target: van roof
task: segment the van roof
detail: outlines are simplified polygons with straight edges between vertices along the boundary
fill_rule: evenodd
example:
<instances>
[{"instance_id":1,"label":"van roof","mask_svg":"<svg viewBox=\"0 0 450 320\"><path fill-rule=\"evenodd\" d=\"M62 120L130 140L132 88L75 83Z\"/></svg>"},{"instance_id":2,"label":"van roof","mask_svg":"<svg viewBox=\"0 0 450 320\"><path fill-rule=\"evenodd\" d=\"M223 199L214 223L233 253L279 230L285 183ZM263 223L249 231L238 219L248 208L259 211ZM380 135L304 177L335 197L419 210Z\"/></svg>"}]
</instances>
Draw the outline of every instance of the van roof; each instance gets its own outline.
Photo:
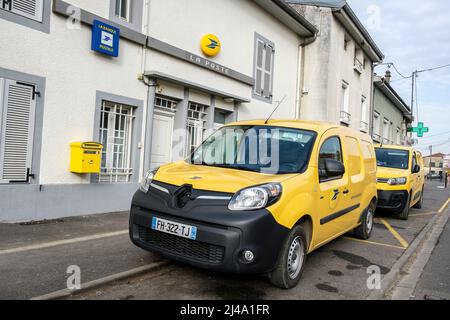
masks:
<instances>
[{"instance_id":1,"label":"van roof","mask_svg":"<svg viewBox=\"0 0 450 320\"><path fill-rule=\"evenodd\" d=\"M313 131L318 132L316 133L321 134L330 129L340 129L348 131L353 131L359 135L366 135L356 130L353 130L349 128L334 124L325 122L314 121L300 120L292 120L288 119L284 120L281 119L269 120L267 124L265 124L266 120L258 119L260 120L241 121L228 124L226 126L246 125L255 126L274 126L283 127Z\"/></svg>"},{"instance_id":2,"label":"van roof","mask_svg":"<svg viewBox=\"0 0 450 320\"><path fill-rule=\"evenodd\" d=\"M418 152L420 151L416 150L412 147L404 146L390 145L382 144L384 145L377 144L373 146L376 148L391 149L397 150L414 151Z\"/></svg>"}]
</instances>

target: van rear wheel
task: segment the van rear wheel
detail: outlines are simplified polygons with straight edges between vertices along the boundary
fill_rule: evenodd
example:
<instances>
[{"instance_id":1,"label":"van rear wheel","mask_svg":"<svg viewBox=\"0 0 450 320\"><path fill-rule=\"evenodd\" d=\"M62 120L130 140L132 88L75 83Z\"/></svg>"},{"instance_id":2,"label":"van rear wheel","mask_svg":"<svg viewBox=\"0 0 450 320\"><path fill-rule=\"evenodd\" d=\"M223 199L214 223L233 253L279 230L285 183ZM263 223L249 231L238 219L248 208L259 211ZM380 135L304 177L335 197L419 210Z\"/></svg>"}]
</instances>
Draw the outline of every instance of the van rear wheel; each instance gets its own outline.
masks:
<instances>
[{"instance_id":1,"label":"van rear wheel","mask_svg":"<svg viewBox=\"0 0 450 320\"><path fill-rule=\"evenodd\" d=\"M372 233L374 222L375 207L372 203L366 210L362 217L361 225L355 229L354 230L354 236L359 239L365 240L369 239Z\"/></svg>"},{"instance_id":2,"label":"van rear wheel","mask_svg":"<svg viewBox=\"0 0 450 320\"><path fill-rule=\"evenodd\" d=\"M306 234L301 226L296 226L291 231L286 241L283 246L276 264L275 268L270 275L270 282L277 287L284 289L291 289L297 285L302 275L307 255L307 243Z\"/></svg>"}]
</instances>

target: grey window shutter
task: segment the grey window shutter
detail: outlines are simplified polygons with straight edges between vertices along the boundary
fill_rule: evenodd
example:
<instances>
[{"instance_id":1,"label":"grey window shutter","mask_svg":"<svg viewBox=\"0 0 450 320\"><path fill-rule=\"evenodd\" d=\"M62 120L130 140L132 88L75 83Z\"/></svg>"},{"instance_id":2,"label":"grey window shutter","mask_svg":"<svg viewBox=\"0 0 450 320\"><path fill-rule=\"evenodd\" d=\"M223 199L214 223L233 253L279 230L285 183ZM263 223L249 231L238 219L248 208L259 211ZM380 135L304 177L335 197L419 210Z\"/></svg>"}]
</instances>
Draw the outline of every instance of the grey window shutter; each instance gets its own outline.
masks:
<instances>
[{"instance_id":1,"label":"grey window shutter","mask_svg":"<svg viewBox=\"0 0 450 320\"><path fill-rule=\"evenodd\" d=\"M11 12L36 21L41 22L43 21L43 0L12 0Z\"/></svg>"},{"instance_id":2,"label":"grey window shutter","mask_svg":"<svg viewBox=\"0 0 450 320\"><path fill-rule=\"evenodd\" d=\"M256 64L255 85L255 92L258 96L263 94L263 75L264 53L264 43L259 39L257 39L257 43L256 50L257 54L256 59Z\"/></svg>"},{"instance_id":3,"label":"grey window shutter","mask_svg":"<svg viewBox=\"0 0 450 320\"><path fill-rule=\"evenodd\" d=\"M274 49L271 45L267 44L266 43L265 50L265 55L264 76L264 96L269 99L272 98L273 86L273 76L274 54Z\"/></svg>"},{"instance_id":4,"label":"grey window shutter","mask_svg":"<svg viewBox=\"0 0 450 320\"><path fill-rule=\"evenodd\" d=\"M23 182L28 182L31 173L33 142L34 126L36 102L34 98L35 87L6 79L3 82L3 99L0 105L2 107L0 131L0 183Z\"/></svg>"}]
</instances>

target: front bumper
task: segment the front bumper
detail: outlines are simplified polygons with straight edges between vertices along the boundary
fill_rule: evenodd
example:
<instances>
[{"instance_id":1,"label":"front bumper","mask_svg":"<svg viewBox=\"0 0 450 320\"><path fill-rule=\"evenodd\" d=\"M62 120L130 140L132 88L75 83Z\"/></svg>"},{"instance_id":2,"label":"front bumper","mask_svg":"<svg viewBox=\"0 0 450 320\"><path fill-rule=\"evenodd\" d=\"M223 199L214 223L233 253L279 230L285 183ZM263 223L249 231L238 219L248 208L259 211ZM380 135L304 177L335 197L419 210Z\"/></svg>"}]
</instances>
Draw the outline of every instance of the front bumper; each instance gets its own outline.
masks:
<instances>
[{"instance_id":1,"label":"front bumper","mask_svg":"<svg viewBox=\"0 0 450 320\"><path fill-rule=\"evenodd\" d=\"M377 207L380 209L396 211L403 211L406 206L408 201L409 195L408 191L396 191L378 190L378 202Z\"/></svg>"},{"instance_id":2,"label":"front bumper","mask_svg":"<svg viewBox=\"0 0 450 320\"><path fill-rule=\"evenodd\" d=\"M200 195L214 196L223 196L225 195L205 191L193 190L192 199L182 208L173 208L171 199L174 190L178 187L156 182L161 187L169 190L170 195L153 188L146 194L138 190L133 199L130 214L130 238L134 244L146 250L158 253L168 258L211 270L235 273L263 274L271 272L274 268L283 244L289 233L288 229L278 224L268 210L262 210L246 212L236 212L228 210L228 200L197 199ZM155 217L197 227L197 237L195 241L151 229L151 220ZM256 258L249 264L244 262L241 256L243 250L251 250Z\"/></svg>"}]
</instances>

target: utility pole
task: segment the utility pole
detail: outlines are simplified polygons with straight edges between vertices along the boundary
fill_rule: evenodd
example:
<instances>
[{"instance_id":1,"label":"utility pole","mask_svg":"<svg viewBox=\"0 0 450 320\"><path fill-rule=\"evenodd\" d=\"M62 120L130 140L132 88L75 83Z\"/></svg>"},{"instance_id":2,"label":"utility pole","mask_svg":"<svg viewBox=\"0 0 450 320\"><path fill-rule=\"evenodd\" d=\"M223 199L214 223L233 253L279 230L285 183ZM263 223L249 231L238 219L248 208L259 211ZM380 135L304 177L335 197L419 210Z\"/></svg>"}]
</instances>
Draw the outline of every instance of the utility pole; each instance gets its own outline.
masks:
<instances>
[{"instance_id":1,"label":"utility pole","mask_svg":"<svg viewBox=\"0 0 450 320\"><path fill-rule=\"evenodd\" d=\"M415 84L418 71L417 70L412 73L412 87L411 100L411 104L410 106L411 110L411 114L413 117L414 120L414 102L415 88ZM417 118L416 120L418 120Z\"/></svg>"},{"instance_id":2,"label":"utility pole","mask_svg":"<svg viewBox=\"0 0 450 320\"><path fill-rule=\"evenodd\" d=\"M429 146L430 153L429 166L429 178L431 178L431 171L432 165L431 167L432 162L433 148L432 144L431 146Z\"/></svg>"}]
</instances>

